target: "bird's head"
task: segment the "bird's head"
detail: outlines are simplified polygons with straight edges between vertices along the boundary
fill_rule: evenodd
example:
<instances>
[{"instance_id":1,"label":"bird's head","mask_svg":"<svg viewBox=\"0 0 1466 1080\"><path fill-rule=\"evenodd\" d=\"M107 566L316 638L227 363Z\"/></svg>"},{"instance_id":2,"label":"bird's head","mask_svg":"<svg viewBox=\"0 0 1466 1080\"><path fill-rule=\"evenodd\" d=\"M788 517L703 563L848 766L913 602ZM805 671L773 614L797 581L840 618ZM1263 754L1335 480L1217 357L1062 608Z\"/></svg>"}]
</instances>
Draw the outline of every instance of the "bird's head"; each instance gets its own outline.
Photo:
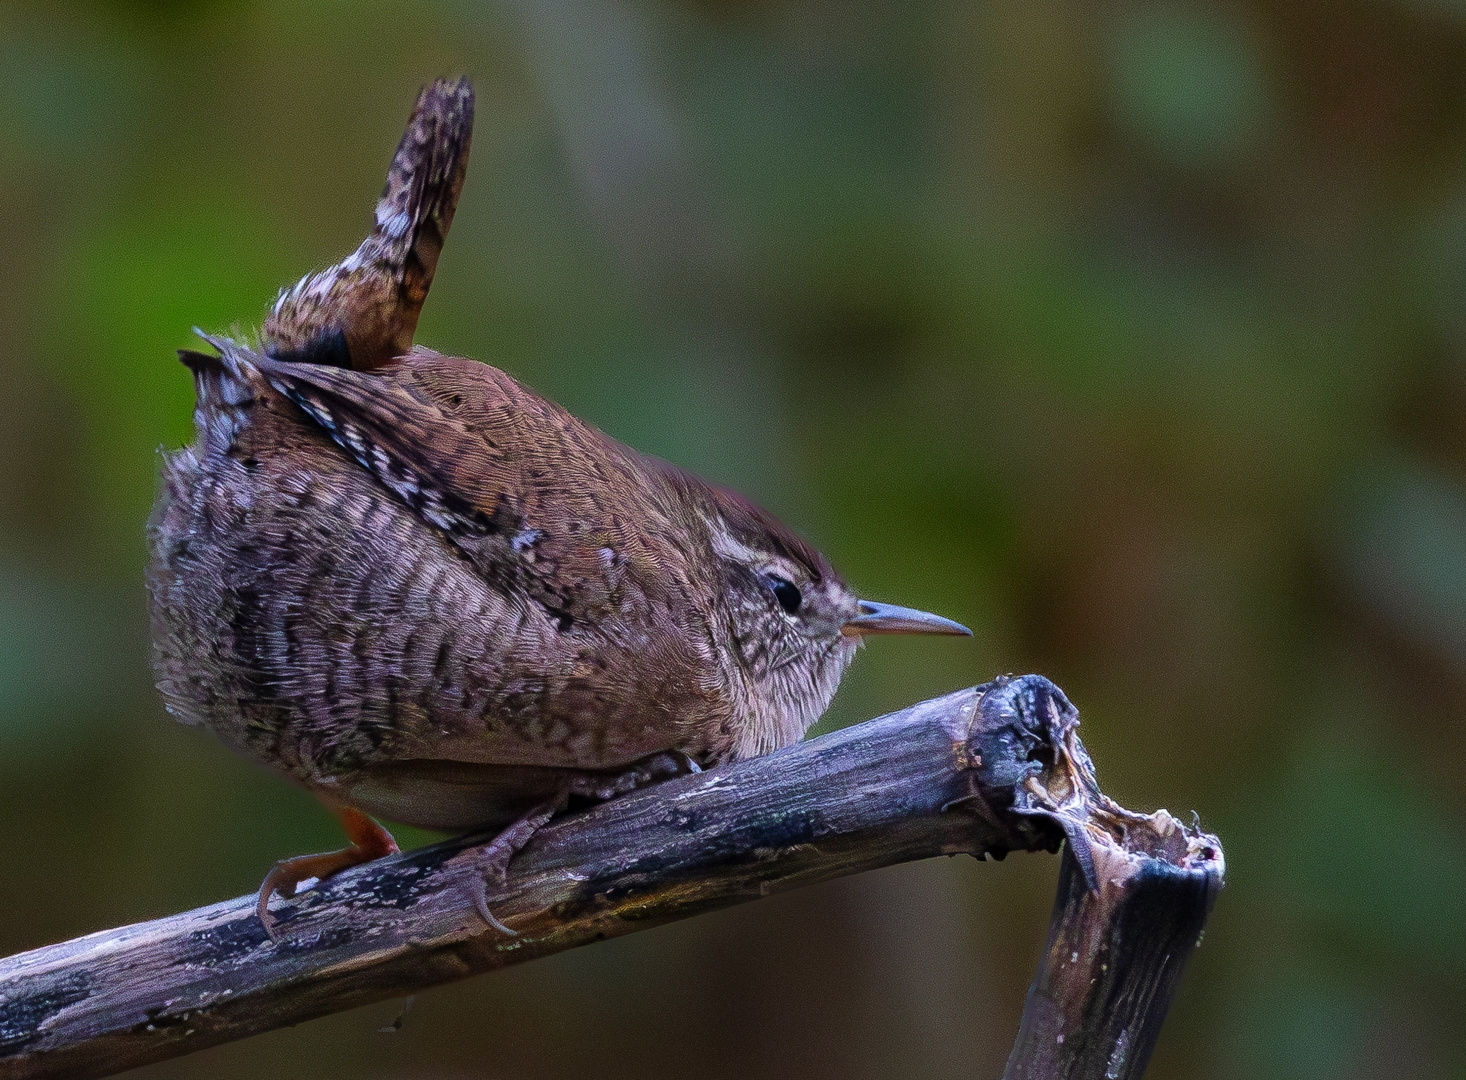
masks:
<instances>
[{"instance_id":1,"label":"bird's head","mask_svg":"<svg viewBox=\"0 0 1466 1080\"><path fill-rule=\"evenodd\" d=\"M823 555L770 514L729 491L716 490L714 511L708 517L710 543L719 571L729 649L751 692L751 724L737 736L732 754L739 759L765 753L799 739L827 708L864 637L876 634L919 634L970 635L970 631L956 622L926 612L860 599L844 582Z\"/></svg>"}]
</instances>

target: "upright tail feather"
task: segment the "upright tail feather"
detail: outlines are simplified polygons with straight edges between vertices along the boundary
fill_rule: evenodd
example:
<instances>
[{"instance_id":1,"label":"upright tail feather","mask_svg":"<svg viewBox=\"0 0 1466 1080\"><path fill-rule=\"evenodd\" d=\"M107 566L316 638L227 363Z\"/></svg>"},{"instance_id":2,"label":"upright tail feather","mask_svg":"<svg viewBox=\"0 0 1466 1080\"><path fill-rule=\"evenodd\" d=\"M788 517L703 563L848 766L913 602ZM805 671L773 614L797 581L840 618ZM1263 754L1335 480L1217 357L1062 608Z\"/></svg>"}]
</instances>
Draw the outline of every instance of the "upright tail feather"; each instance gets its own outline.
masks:
<instances>
[{"instance_id":1,"label":"upright tail feather","mask_svg":"<svg viewBox=\"0 0 1466 1080\"><path fill-rule=\"evenodd\" d=\"M392 159L383 193L376 206L374 230L355 252L336 265L308 276L281 294L263 325L263 349L276 359L320 363L363 370L373 369L408 351L461 192L470 149L474 111L472 82L464 78L454 81L440 79L421 91L405 132Z\"/></svg>"}]
</instances>

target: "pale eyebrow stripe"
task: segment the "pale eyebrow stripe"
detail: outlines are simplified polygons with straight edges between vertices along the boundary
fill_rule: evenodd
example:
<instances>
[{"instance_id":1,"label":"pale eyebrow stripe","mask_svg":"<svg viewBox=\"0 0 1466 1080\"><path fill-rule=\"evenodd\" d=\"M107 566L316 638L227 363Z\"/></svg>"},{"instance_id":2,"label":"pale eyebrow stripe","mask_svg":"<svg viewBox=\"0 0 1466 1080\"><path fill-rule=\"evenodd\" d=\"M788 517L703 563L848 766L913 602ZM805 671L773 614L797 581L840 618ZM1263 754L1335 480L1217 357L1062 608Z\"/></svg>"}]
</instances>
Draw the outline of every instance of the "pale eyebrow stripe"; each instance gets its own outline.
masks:
<instances>
[{"instance_id":1,"label":"pale eyebrow stripe","mask_svg":"<svg viewBox=\"0 0 1466 1080\"><path fill-rule=\"evenodd\" d=\"M760 566L778 573L792 581L798 581L809 576L792 561L776 554L755 549L733 537L721 515L704 518L709 530L714 552L723 557L732 559L750 566Z\"/></svg>"}]
</instances>

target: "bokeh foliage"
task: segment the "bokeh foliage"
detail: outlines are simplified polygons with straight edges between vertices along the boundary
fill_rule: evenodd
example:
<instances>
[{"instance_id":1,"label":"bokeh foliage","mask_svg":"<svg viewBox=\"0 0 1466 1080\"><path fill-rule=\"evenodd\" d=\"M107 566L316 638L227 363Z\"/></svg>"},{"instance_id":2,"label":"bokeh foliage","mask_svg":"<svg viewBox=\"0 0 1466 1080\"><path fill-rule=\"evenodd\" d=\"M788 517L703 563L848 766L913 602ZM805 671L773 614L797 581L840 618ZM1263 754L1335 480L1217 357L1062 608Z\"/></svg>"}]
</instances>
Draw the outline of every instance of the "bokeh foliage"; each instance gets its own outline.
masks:
<instances>
[{"instance_id":1,"label":"bokeh foliage","mask_svg":"<svg viewBox=\"0 0 1466 1080\"><path fill-rule=\"evenodd\" d=\"M841 725L1003 671L1043 671L1068 690L1108 790L1136 808L1197 809L1227 844L1231 877L1151 1069L1159 1077L1458 1077L1466 1074L1466 726L1466 7L1452 0L1217 2L686 0L447 0L425 3L37 2L0 4L0 820L10 851L0 886L0 950L8 952L247 891L276 857L336 845L332 823L306 796L166 718L148 683L142 535L162 446L188 438L192 388L172 354L191 330L256 326L276 289L355 246L416 88L435 74L467 72L480 88L474 163L419 340L502 366L623 439L747 491L811 535L868 596L932 608L974 626L976 642L875 641L858 662L825 725ZM152 1076L482 1077L949 1077L998 1074L1041 941L1055 864L1034 859L911 866L754 905L421 996L390 1035L399 1006L363 1010L158 1067Z\"/></svg>"}]
</instances>

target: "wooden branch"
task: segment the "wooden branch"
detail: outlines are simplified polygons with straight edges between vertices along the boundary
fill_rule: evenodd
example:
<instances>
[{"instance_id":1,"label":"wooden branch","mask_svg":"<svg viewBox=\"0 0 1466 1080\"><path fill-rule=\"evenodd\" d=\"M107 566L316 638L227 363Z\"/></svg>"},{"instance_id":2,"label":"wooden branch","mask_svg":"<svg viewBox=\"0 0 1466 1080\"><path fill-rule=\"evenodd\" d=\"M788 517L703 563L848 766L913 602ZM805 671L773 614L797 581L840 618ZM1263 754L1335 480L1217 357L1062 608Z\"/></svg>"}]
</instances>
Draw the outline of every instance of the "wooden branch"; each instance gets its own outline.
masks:
<instances>
[{"instance_id":1,"label":"wooden branch","mask_svg":"<svg viewBox=\"0 0 1466 1080\"><path fill-rule=\"evenodd\" d=\"M1081 855L1064 874L1056 925L1122 929L1093 939L1119 956L1163 914L1124 899L1138 894L1111 888L1110 848L1152 820L1122 811L1100 795L1075 728L1078 718L1057 687L1036 675L965 690L759 759L673 780L560 819L541 831L513 863L507 885L490 891L491 910L518 933L509 938L483 924L472 899L485 837L459 838L349 871L279 910L276 941L254 917L252 896L47 947L0 961L0 1078L100 1076L816 881L943 853L1003 857L1010 850L1057 850L1067 833ZM1067 993L1056 946L1070 947L1066 929L1052 938L1015 1053L1051 1030L1030 1018L1038 1001L1079 1026L1095 1044L1127 1038L1137 1076L1159 1027L1180 964L1161 962L1153 991L1137 1012L1124 989L1147 963L1112 972L1106 994ZM1220 883L1220 854L1214 839L1176 825L1171 836L1185 838L1144 857L1165 863L1178 847L1215 852L1215 882ZM1077 1072L1009 1072L1013 1076L1100 1077L1087 1051ZM1086 866L1105 895L1122 897L1117 907L1087 901ZM1110 1032L1115 1001L1145 1024Z\"/></svg>"},{"instance_id":2,"label":"wooden branch","mask_svg":"<svg viewBox=\"0 0 1466 1080\"><path fill-rule=\"evenodd\" d=\"M1183 826L1164 809L1146 817L1123 810L1099 791L1091 766L1071 726L1060 762L1069 767L1050 770L1058 784L1050 786L1043 777L1026 779L1035 812L1051 817L1069 836L1045 950L1027 998L1020 1029L1002 1080L1137 1080L1144 1073L1182 969L1196 945L1224 879L1224 855L1215 837Z\"/></svg>"}]
</instances>

